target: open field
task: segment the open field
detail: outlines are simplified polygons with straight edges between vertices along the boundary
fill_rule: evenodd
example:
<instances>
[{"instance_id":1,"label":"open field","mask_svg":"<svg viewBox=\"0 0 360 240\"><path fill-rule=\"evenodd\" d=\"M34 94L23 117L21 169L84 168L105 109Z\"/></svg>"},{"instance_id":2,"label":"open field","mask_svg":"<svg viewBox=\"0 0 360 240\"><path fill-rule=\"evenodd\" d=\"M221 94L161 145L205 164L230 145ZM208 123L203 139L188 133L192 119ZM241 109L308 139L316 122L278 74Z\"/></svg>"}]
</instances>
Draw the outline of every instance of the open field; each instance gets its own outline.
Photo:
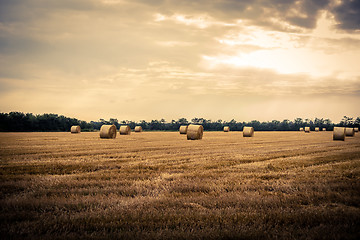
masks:
<instances>
[{"instance_id":1,"label":"open field","mask_svg":"<svg viewBox=\"0 0 360 240\"><path fill-rule=\"evenodd\" d=\"M187 141L185 135L172 132L142 132L129 135L117 135L117 139L99 139L99 133L0 133L0 210L0 234L6 238L29 238L76 239L80 238L195 239L360 239L360 133L353 138L347 137L345 142L332 140L332 132L322 132L306 134L302 132L255 132L254 138L242 138L242 132L205 132L202 141Z\"/></svg>"}]
</instances>

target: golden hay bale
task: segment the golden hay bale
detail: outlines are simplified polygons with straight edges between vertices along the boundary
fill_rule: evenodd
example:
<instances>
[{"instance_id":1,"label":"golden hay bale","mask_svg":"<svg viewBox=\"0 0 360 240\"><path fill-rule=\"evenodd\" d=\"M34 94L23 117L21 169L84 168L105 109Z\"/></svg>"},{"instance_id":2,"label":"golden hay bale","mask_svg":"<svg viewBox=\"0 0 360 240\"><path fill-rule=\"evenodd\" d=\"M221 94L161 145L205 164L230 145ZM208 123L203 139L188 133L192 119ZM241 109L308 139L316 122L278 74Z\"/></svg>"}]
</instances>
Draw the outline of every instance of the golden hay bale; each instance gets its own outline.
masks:
<instances>
[{"instance_id":1,"label":"golden hay bale","mask_svg":"<svg viewBox=\"0 0 360 240\"><path fill-rule=\"evenodd\" d=\"M126 125L121 125L119 131L120 135L129 135L131 134L131 130L130 126Z\"/></svg>"},{"instance_id":2,"label":"golden hay bale","mask_svg":"<svg viewBox=\"0 0 360 240\"><path fill-rule=\"evenodd\" d=\"M299 131L304 131L304 128L300 127L302 128L299 128Z\"/></svg>"},{"instance_id":3,"label":"golden hay bale","mask_svg":"<svg viewBox=\"0 0 360 240\"><path fill-rule=\"evenodd\" d=\"M343 127L334 127L333 134L333 140L340 140L344 141L345 139L345 128Z\"/></svg>"},{"instance_id":4,"label":"golden hay bale","mask_svg":"<svg viewBox=\"0 0 360 240\"><path fill-rule=\"evenodd\" d=\"M81 130L80 126L76 125L75 125L71 127L71 133L80 133L81 131Z\"/></svg>"},{"instance_id":5,"label":"golden hay bale","mask_svg":"<svg viewBox=\"0 0 360 240\"><path fill-rule=\"evenodd\" d=\"M358 128L354 128L354 132L359 132L359 129Z\"/></svg>"},{"instance_id":6,"label":"golden hay bale","mask_svg":"<svg viewBox=\"0 0 360 240\"><path fill-rule=\"evenodd\" d=\"M202 139L203 135L203 127L202 125L198 125L190 124L187 129L187 140L198 140Z\"/></svg>"},{"instance_id":7,"label":"golden hay bale","mask_svg":"<svg viewBox=\"0 0 360 240\"><path fill-rule=\"evenodd\" d=\"M142 130L143 130L141 126L136 126L135 128L135 132L142 132Z\"/></svg>"},{"instance_id":8,"label":"golden hay bale","mask_svg":"<svg viewBox=\"0 0 360 240\"><path fill-rule=\"evenodd\" d=\"M322 128L322 131L326 131L327 129L326 128Z\"/></svg>"},{"instance_id":9,"label":"golden hay bale","mask_svg":"<svg viewBox=\"0 0 360 240\"><path fill-rule=\"evenodd\" d=\"M100 131L100 138L116 138L116 134L117 130L115 125L102 125Z\"/></svg>"},{"instance_id":10,"label":"golden hay bale","mask_svg":"<svg viewBox=\"0 0 360 240\"><path fill-rule=\"evenodd\" d=\"M307 133L310 133L310 127L305 127L304 131Z\"/></svg>"},{"instance_id":11,"label":"golden hay bale","mask_svg":"<svg viewBox=\"0 0 360 240\"><path fill-rule=\"evenodd\" d=\"M254 133L254 129L255 128L251 127L244 126L243 131L243 137L253 137Z\"/></svg>"},{"instance_id":12,"label":"golden hay bale","mask_svg":"<svg viewBox=\"0 0 360 240\"><path fill-rule=\"evenodd\" d=\"M184 125L180 126L179 130L180 134L187 134L188 125L187 127L187 125Z\"/></svg>"},{"instance_id":13,"label":"golden hay bale","mask_svg":"<svg viewBox=\"0 0 360 240\"><path fill-rule=\"evenodd\" d=\"M350 128L346 127L345 130L345 134L346 136L350 136L353 137L355 133L354 128Z\"/></svg>"},{"instance_id":14,"label":"golden hay bale","mask_svg":"<svg viewBox=\"0 0 360 240\"><path fill-rule=\"evenodd\" d=\"M319 127L315 127L315 132L319 132L320 128L319 130Z\"/></svg>"},{"instance_id":15,"label":"golden hay bale","mask_svg":"<svg viewBox=\"0 0 360 240\"><path fill-rule=\"evenodd\" d=\"M230 127L228 126L224 126L223 132L224 131L225 132L229 132L230 131Z\"/></svg>"}]
</instances>

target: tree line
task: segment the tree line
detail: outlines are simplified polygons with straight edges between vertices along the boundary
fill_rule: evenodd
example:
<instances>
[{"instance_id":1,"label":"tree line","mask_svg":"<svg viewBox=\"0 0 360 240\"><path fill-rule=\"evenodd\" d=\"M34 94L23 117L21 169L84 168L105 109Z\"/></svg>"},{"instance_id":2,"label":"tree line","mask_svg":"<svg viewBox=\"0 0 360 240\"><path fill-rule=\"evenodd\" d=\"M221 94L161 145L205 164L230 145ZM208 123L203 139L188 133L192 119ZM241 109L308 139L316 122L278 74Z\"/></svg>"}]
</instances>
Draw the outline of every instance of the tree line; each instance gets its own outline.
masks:
<instances>
[{"instance_id":1,"label":"tree line","mask_svg":"<svg viewBox=\"0 0 360 240\"><path fill-rule=\"evenodd\" d=\"M114 124L118 128L122 125L127 124L133 129L137 126L141 126L146 131L177 131L181 125L194 124L202 124L205 131L222 131L224 126L229 126L231 131L242 131L244 126L253 126L255 131L298 131L300 127L309 126L313 131L316 127L325 128L332 131L334 126L359 127L360 123L360 117L355 118L344 116L342 120L338 123L334 123L329 119L318 118L312 119L307 119L297 118L292 120L285 119L281 121L275 120L264 122L253 120L249 122L242 122L234 120L228 121L218 120L214 121L202 118L194 118L189 121L185 118L182 118L168 122L164 119L147 121L143 120L137 122L133 121L125 120L120 121L115 118L110 118L109 120L101 119L97 121L92 121L88 122L79 120L75 118L71 118L56 114L45 114L35 115L31 113L13 112L8 113L0 113L0 131L22 132L39 131L69 131L72 125L80 125L82 131L95 131L100 129L103 124Z\"/></svg>"}]
</instances>

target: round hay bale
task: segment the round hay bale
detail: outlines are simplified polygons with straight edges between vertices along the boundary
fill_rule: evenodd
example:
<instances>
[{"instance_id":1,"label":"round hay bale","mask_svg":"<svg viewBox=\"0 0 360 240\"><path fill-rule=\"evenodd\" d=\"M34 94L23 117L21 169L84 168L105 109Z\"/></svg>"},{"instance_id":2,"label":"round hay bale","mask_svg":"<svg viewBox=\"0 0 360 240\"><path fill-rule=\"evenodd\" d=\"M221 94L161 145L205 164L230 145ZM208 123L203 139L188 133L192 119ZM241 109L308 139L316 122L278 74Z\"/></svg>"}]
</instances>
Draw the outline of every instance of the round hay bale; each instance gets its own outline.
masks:
<instances>
[{"instance_id":1,"label":"round hay bale","mask_svg":"<svg viewBox=\"0 0 360 240\"><path fill-rule=\"evenodd\" d=\"M187 140L198 140L202 139L203 135L203 127L202 125L198 125L190 124L187 129Z\"/></svg>"},{"instance_id":2,"label":"round hay bale","mask_svg":"<svg viewBox=\"0 0 360 240\"><path fill-rule=\"evenodd\" d=\"M320 128L319 130L319 127L315 127L315 132L319 132Z\"/></svg>"},{"instance_id":3,"label":"round hay bale","mask_svg":"<svg viewBox=\"0 0 360 240\"><path fill-rule=\"evenodd\" d=\"M354 128L350 128L346 127L345 130L345 135L348 136L353 137L355 133Z\"/></svg>"},{"instance_id":4,"label":"round hay bale","mask_svg":"<svg viewBox=\"0 0 360 240\"><path fill-rule=\"evenodd\" d=\"M306 132L304 133L310 133L310 127L305 127L304 131Z\"/></svg>"},{"instance_id":5,"label":"round hay bale","mask_svg":"<svg viewBox=\"0 0 360 240\"><path fill-rule=\"evenodd\" d=\"M131 134L131 130L130 126L126 125L121 125L119 131L120 135L129 135Z\"/></svg>"},{"instance_id":6,"label":"round hay bale","mask_svg":"<svg viewBox=\"0 0 360 240\"><path fill-rule=\"evenodd\" d=\"M326 128L322 128L322 131L326 131L327 129Z\"/></svg>"},{"instance_id":7,"label":"round hay bale","mask_svg":"<svg viewBox=\"0 0 360 240\"><path fill-rule=\"evenodd\" d=\"M229 132L230 131L230 127L228 126L224 126L223 132L224 131L225 132Z\"/></svg>"},{"instance_id":8,"label":"round hay bale","mask_svg":"<svg viewBox=\"0 0 360 240\"><path fill-rule=\"evenodd\" d=\"M115 125L102 125L100 131L100 138L112 138L112 139L116 138L116 134L117 130Z\"/></svg>"},{"instance_id":9,"label":"round hay bale","mask_svg":"<svg viewBox=\"0 0 360 240\"><path fill-rule=\"evenodd\" d=\"M333 134L333 140L340 140L344 141L345 139L345 128L343 127L334 127Z\"/></svg>"},{"instance_id":10,"label":"round hay bale","mask_svg":"<svg viewBox=\"0 0 360 240\"><path fill-rule=\"evenodd\" d=\"M80 133L81 131L81 130L80 126L76 125L75 125L71 127L71 133Z\"/></svg>"},{"instance_id":11,"label":"round hay bale","mask_svg":"<svg viewBox=\"0 0 360 240\"><path fill-rule=\"evenodd\" d=\"M359 129L358 128L354 128L354 132L359 132Z\"/></svg>"},{"instance_id":12,"label":"round hay bale","mask_svg":"<svg viewBox=\"0 0 360 240\"><path fill-rule=\"evenodd\" d=\"M254 133L254 129L255 128L251 127L244 126L243 131L243 137L253 137Z\"/></svg>"},{"instance_id":13,"label":"round hay bale","mask_svg":"<svg viewBox=\"0 0 360 240\"><path fill-rule=\"evenodd\" d=\"M184 125L180 126L179 130L180 134L187 134L188 125L187 127L187 125Z\"/></svg>"},{"instance_id":14,"label":"round hay bale","mask_svg":"<svg viewBox=\"0 0 360 240\"><path fill-rule=\"evenodd\" d=\"M135 132L142 132L142 130L143 130L141 126L136 126L135 128Z\"/></svg>"},{"instance_id":15,"label":"round hay bale","mask_svg":"<svg viewBox=\"0 0 360 240\"><path fill-rule=\"evenodd\" d=\"M300 127L302 128L299 128L299 131L304 131L304 128Z\"/></svg>"}]
</instances>

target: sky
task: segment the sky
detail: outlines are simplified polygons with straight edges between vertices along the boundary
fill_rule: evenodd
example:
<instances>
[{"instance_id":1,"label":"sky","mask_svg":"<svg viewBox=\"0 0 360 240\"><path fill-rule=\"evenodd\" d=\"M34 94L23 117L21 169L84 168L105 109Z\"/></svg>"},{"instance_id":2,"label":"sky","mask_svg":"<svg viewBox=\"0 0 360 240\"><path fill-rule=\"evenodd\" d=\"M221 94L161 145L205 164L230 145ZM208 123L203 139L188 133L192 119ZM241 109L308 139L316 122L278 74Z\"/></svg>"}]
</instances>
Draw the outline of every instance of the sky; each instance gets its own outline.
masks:
<instances>
[{"instance_id":1,"label":"sky","mask_svg":"<svg viewBox=\"0 0 360 240\"><path fill-rule=\"evenodd\" d=\"M87 121L112 118L137 121L165 118L168 122L173 119L201 117L212 120L265 121L301 118L328 118L338 123L343 116L360 117L360 1L341 0L180 0L0 0L0 112L20 111L37 114L54 113Z\"/></svg>"}]
</instances>

